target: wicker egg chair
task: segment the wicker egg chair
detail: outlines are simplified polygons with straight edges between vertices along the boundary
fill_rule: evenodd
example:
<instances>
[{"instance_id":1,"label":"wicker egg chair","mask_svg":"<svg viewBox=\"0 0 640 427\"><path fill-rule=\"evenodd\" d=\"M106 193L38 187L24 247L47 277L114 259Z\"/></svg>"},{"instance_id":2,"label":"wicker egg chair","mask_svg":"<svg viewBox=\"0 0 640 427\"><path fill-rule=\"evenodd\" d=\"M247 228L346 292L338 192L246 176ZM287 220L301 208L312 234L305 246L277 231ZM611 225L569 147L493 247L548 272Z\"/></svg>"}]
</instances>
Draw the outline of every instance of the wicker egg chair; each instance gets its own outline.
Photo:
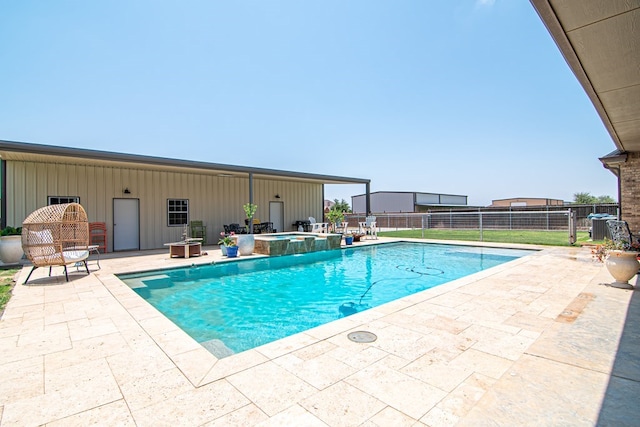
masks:
<instances>
[{"instance_id":1,"label":"wicker egg chair","mask_svg":"<svg viewBox=\"0 0 640 427\"><path fill-rule=\"evenodd\" d=\"M25 285L36 268L48 266L50 277L52 266L63 266L67 282L68 280L67 265L83 262L88 274L90 273L87 265L89 238L89 228L87 216L83 207L77 203L69 203L45 206L31 213L23 222L22 237L22 245L26 258L34 264L25 281Z\"/></svg>"}]
</instances>

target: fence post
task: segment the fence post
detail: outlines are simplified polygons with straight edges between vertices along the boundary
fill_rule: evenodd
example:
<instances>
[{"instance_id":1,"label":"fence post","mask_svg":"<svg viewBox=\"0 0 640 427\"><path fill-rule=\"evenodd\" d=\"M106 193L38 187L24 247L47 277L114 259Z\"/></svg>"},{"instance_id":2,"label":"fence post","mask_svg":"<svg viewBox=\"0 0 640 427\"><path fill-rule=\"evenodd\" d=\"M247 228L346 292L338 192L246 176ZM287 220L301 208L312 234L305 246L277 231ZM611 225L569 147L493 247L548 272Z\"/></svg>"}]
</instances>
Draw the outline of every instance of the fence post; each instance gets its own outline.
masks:
<instances>
[{"instance_id":1,"label":"fence post","mask_svg":"<svg viewBox=\"0 0 640 427\"><path fill-rule=\"evenodd\" d=\"M424 219L425 219L424 215L422 216L421 217L421 235L423 239L424 237L424 221L425 223Z\"/></svg>"},{"instance_id":2,"label":"fence post","mask_svg":"<svg viewBox=\"0 0 640 427\"><path fill-rule=\"evenodd\" d=\"M480 241L483 241L483 218L482 211L480 211L479 214L479 219L480 237Z\"/></svg>"},{"instance_id":3,"label":"fence post","mask_svg":"<svg viewBox=\"0 0 640 427\"><path fill-rule=\"evenodd\" d=\"M577 239L576 234L577 230L576 229L575 212L573 212L571 208L570 208L568 212L568 216L569 236L569 245L571 245L575 244Z\"/></svg>"},{"instance_id":4,"label":"fence post","mask_svg":"<svg viewBox=\"0 0 640 427\"><path fill-rule=\"evenodd\" d=\"M547 205L546 210L546 222L547 230L548 232L550 228L549 223L549 208Z\"/></svg>"}]
</instances>

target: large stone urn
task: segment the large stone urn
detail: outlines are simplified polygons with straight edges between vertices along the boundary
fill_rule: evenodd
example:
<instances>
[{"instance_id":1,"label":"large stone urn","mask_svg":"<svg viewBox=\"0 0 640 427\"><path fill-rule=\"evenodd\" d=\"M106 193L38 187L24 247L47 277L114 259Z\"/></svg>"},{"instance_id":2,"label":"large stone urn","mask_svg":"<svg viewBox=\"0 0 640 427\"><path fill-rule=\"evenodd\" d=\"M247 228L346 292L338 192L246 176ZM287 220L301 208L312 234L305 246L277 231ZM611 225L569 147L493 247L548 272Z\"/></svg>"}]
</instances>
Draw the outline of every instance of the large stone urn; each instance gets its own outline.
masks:
<instances>
[{"instance_id":1,"label":"large stone urn","mask_svg":"<svg viewBox=\"0 0 640 427\"><path fill-rule=\"evenodd\" d=\"M238 248L238 252L241 256L250 255L253 253L255 246L255 240L253 234L242 234L233 236L235 238Z\"/></svg>"},{"instance_id":2,"label":"large stone urn","mask_svg":"<svg viewBox=\"0 0 640 427\"><path fill-rule=\"evenodd\" d=\"M10 265L14 264L18 264L24 253L22 246L21 235L9 235L0 237L0 258L4 264Z\"/></svg>"},{"instance_id":3,"label":"large stone urn","mask_svg":"<svg viewBox=\"0 0 640 427\"><path fill-rule=\"evenodd\" d=\"M611 283L611 286L626 289L635 289L629 282L638 272L640 265L637 259L638 254L639 253L619 250L610 250L606 259L605 264L609 272L614 278L615 282Z\"/></svg>"}]
</instances>

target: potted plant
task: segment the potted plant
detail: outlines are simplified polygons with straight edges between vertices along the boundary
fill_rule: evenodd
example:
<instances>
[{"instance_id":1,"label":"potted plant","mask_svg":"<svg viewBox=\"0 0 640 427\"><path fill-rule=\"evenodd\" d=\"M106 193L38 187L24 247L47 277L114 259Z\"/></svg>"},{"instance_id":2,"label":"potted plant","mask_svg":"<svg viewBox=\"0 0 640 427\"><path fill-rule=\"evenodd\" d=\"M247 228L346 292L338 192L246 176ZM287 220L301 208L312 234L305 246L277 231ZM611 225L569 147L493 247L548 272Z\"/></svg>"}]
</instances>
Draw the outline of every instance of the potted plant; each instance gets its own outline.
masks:
<instances>
[{"instance_id":1,"label":"potted plant","mask_svg":"<svg viewBox=\"0 0 640 427\"><path fill-rule=\"evenodd\" d=\"M232 237L231 240L228 244L226 242L225 245L227 252L227 257L231 258L239 256L238 255L239 248L236 244L235 239L234 241Z\"/></svg>"},{"instance_id":2,"label":"potted plant","mask_svg":"<svg viewBox=\"0 0 640 427\"><path fill-rule=\"evenodd\" d=\"M593 257L597 260L604 263L608 270L615 280L610 286L626 289L633 289L632 285L627 282L639 272L640 264L638 261L638 255L640 251L640 244L636 243L629 243L622 240L616 241L605 238L604 243L596 246L592 251Z\"/></svg>"},{"instance_id":3,"label":"potted plant","mask_svg":"<svg viewBox=\"0 0 640 427\"><path fill-rule=\"evenodd\" d=\"M228 247L232 246L236 246L235 241L232 236L236 235L234 234L236 233L232 232L228 235L223 232L220 233L221 237L218 242L218 244L220 247L223 256L228 256Z\"/></svg>"},{"instance_id":4,"label":"potted plant","mask_svg":"<svg viewBox=\"0 0 640 427\"><path fill-rule=\"evenodd\" d=\"M365 235L366 234L354 231L350 233L353 238L353 241L356 242L360 242L361 240Z\"/></svg>"},{"instance_id":5,"label":"potted plant","mask_svg":"<svg viewBox=\"0 0 640 427\"><path fill-rule=\"evenodd\" d=\"M337 223L340 223L344 221L344 214L345 213L340 210L338 210L334 205L326 214L327 219L332 226L333 230L333 232L335 232L337 228Z\"/></svg>"},{"instance_id":6,"label":"potted plant","mask_svg":"<svg viewBox=\"0 0 640 427\"><path fill-rule=\"evenodd\" d=\"M16 228L9 226L1 230L0 231L0 258L4 264L17 264L24 254L22 247L21 235L22 231L22 227Z\"/></svg>"},{"instance_id":7,"label":"potted plant","mask_svg":"<svg viewBox=\"0 0 640 427\"><path fill-rule=\"evenodd\" d=\"M248 220L248 234L238 235L235 236L236 240L236 243L239 248L238 250L240 255L251 255L253 252L255 246L255 242L253 234L253 217L257 209L257 205L251 203L247 203L243 205L243 209Z\"/></svg>"}]
</instances>

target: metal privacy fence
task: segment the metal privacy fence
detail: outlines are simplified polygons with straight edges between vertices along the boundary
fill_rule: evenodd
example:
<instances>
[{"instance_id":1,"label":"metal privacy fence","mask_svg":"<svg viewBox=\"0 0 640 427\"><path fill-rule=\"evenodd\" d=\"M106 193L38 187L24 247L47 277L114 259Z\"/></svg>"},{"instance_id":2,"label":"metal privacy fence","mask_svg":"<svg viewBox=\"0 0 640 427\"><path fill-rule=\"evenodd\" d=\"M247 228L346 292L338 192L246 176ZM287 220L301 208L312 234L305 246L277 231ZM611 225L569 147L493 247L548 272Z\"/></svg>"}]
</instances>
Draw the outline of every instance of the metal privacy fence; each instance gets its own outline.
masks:
<instances>
[{"instance_id":1,"label":"metal privacy fence","mask_svg":"<svg viewBox=\"0 0 640 427\"><path fill-rule=\"evenodd\" d=\"M453 211L445 212L417 213L386 214L376 214L376 222L379 230L426 229L444 229L479 230L481 241L483 230L538 230L559 231L566 230L570 245L575 243L577 230L574 210L568 209L566 210L542 211L501 211L479 212L457 212ZM365 220L365 215L350 214L345 217L350 226L354 227Z\"/></svg>"}]
</instances>

